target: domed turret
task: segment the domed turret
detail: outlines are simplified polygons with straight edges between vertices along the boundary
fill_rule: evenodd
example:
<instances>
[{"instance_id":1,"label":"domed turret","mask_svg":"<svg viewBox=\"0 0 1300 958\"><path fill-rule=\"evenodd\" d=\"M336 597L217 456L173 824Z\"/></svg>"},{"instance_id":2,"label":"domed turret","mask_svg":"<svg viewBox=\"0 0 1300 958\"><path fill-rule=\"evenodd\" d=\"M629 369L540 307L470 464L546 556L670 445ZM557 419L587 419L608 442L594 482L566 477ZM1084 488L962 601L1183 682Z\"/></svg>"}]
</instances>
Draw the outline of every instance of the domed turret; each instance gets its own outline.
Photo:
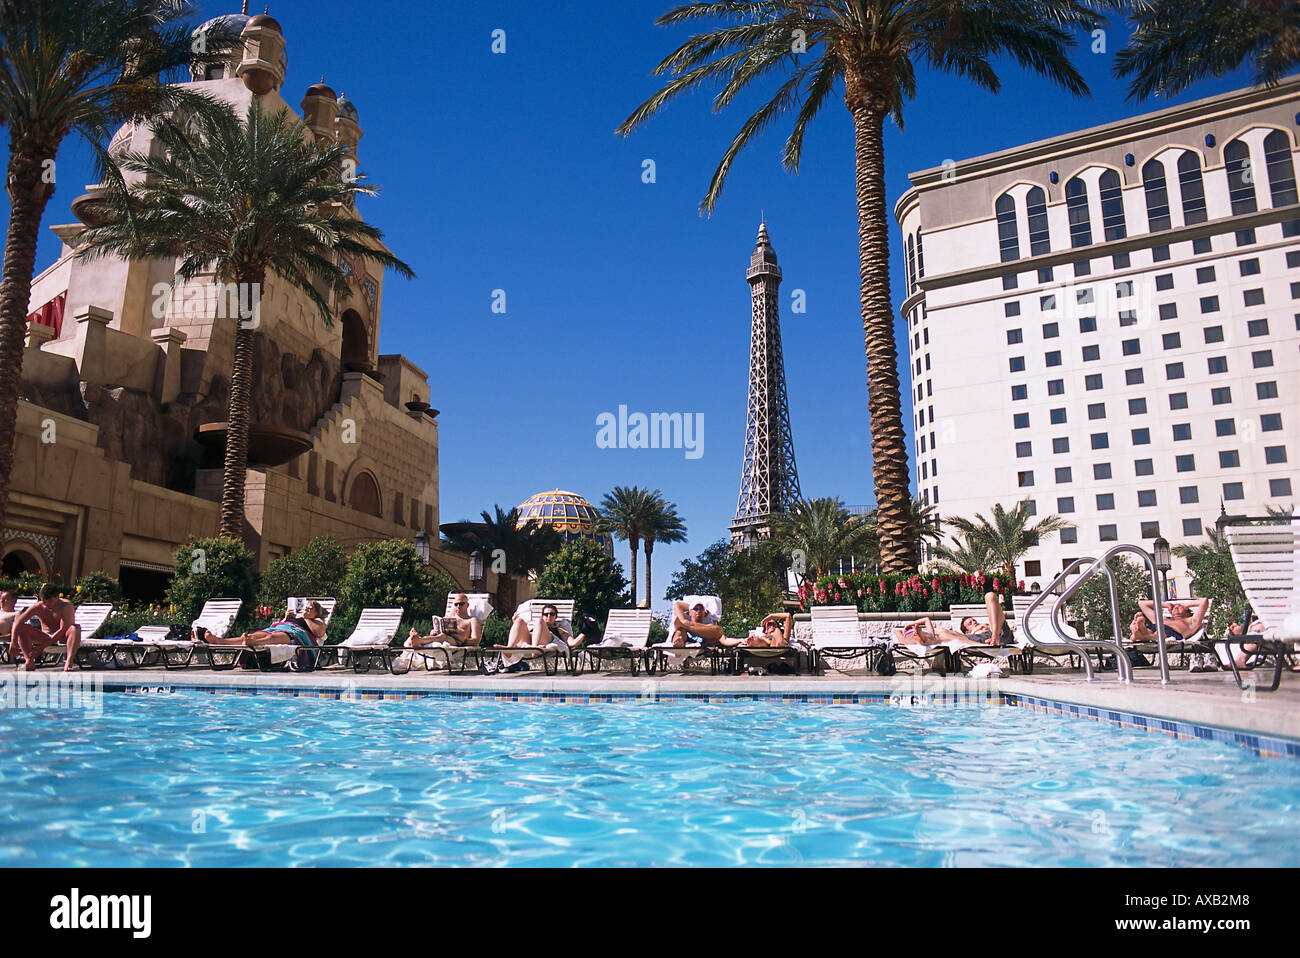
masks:
<instances>
[{"instance_id":1,"label":"domed turret","mask_svg":"<svg viewBox=\"0 0 1300 958\"><path fill-rule=\"evenodd\" d=\"M335 134L335 121L337 113L337 97L334 91L324 83L322 77L322 82L309 87L301 104L305 121L318 142L323 141L333 142Z\"/></svg>"},{"instance_id":2,"label":"domed turret","mask_svg":"<svg viewBox=\"0 0 1300 958\"><path fill-rule=\"evenodd\" d=\"M263 14L249 18L242 31L243 53L236 72L248 90L260 96L279 88L282 84L287 70L287 58L285 54L285 41L279 23L268 15Z\"/></svg>"},{"instance_id":3,"label":"domed turret","mask_svg":"<svg viewBox=\"0 0 1300 958\"><path fill-rule=\"evenodd\" d=\"M533 495L520 505L518 527L522 528L527 521L534 520L553 527L559 531L564 541L583 539L595 542L609 555L613 556L613 543L610 534L597 531L598 512L582 495L558 489Z\"/></svg>"}]
</instances>

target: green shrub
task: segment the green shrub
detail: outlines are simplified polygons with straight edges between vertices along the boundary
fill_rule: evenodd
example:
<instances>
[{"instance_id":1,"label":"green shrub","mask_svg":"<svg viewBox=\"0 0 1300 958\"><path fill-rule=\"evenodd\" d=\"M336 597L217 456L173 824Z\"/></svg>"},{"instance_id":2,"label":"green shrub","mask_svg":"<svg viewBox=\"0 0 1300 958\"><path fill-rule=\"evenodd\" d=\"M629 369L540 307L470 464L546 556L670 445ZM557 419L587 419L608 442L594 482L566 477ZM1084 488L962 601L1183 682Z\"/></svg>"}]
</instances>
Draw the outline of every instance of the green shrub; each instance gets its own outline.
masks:
<instances>
[{"instance_id":1,"label":"green shrub","mask_svg":"<svg viewBox=\"0 0 1300 958\"><path fill-rule=\"evenodd\" d=\"M0 590L13 591L19 595L28 597L37 595L43 586L52 581L48 577L42 574L29 572L23 572L11 579L0 580ZM59 588L61 594L66 595L73 593L73 587L55 583Z\"/></svg>"},{"instance_id":2,"label":"green shrub","mask_svg":"<svg viewBox=\"0 0 1300 958\"><path fill-rule=\"evenodd\" d=\"M651 623L648 644L655 644L665 642L669 639L669 631L666 625L658 618L654 618Z\"/></svg>"},{"instance_id":3,"label":"green shrub","mask_svg":"<svg viewBox=\"0 0 1300 958\"><path fill-rule=\"evenodd\" d=\"M425 566L412 543L401 540L389 540L360 545L350 558L338 597L340 605L349 611L359 611L366 608L402 608L410 620L444 614L446 593L455 587L444 572Z\"/></svg>"},{"instance_id":4,"label":"green shrub","mask_svg":"<svg viewBox=\"0 0 1300 958\"><path fill-rule=\"evenodd\" d=\"M772 613L773 609L759 607L745 603L734 605L731 609L725 609L721 621L725 636L733 637L743 637L748 635L751 629L756 628L765 616Z\"/></svg>"},{"instance_id":5,"label":"green shrub","mask_svg":"<svg viewBox=\"0 0 1300 958\"><path fill-rule=\"evenodd\" d=\"M254 601L256 578L256 561L242 543L226 538L190 539L175 555L176 573L168 594L169 601L187 621L195 620L206 600L222 598L239 598L249 607Z\"/></svg>"},{"instance_id":6,"label":"green shrub","mask_svg":"<svg viewBox=\"0 0 1300 958\"><path fill-rule=\"evenodd\" d=\"M329 596L336 597L347 572L348 564L346 553L333 537L326 536L313 539L302 547L270 563L261 577L258 593L260 604L279 610L287 597Z\"/></svg>"},{"instance_id":7,"label":"green shrub","mask_svg":"<svg viewBox=\"0 0 1300 958\"><path fill-rule=\"evenodd\" d=\"M493 646L504 645L508 640L511 623L511 619L494 611L484 622L483 636L481 644L485 646Z\"/></svg>"},{"instance_id":8,"label":"green shrub","mask_svg":"<svg viewBox=\"0 0 1300 958\"><path fill-rule=\"evenodd\" d=\"M580 621L585 614L604 624L611 608L626 604L629 600L626 591L628 584L620 564L605 554L600 546L588 540L573 540L564 544L547 562L537 581L537 595L575 599L574 622Z\"/></svg>"},{"instance_id":9,"label":"green shrub","mask_svg":"<svg viewBox=\"0 0 1300 958\"><path fill-rule=\"evenodd\" d=\"M1087 637L1111 639L1114 630L1106 575L1100 571L1089 578L1066 606L1068 620L1084 622ZM1132 619L1139 610L1138 601L1152 598L1150 574L1146 566L1121 554L1108 559L1107 565L1115 577L1121 637L1127 636Z\"/></svg>"},{"instance_id":10,"label":"green shrub","mask_svg":"<svg viewBox=\"0 0 1300 958\"><path fill-rule=\"evenodd\" d=\"M92 572L82 577L75 586L74 603L111 603L116 606L122 604L123 597L119 581L99 572Z\"/></svg>"},{"instance_id":11,"label":"green shrub","mask_svg":"<svg viewBox=\"0 0 1300 958\"><path fill-rule=\"evenodd\" d=\"M96 635L100 637L115 637L129 635L142 626L168 626L181 625L188 626L192 620L187 618L179 612L159 609L142 603L128 603L116 608L113 615L109 617ZM87 639L92 636L82 636Z\"/></svg>"}]
</instances>

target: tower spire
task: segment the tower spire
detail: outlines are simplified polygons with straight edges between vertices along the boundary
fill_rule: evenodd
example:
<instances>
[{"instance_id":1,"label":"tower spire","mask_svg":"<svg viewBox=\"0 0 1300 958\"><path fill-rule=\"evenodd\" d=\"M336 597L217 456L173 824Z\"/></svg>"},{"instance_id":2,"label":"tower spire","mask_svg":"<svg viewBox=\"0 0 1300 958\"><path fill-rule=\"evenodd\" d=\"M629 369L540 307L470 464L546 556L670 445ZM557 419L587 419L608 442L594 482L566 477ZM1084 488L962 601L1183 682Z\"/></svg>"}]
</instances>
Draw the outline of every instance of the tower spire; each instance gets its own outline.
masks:
<instances>
[{"instance_id":1,"label":"tower spire","mask_svg":"<svg viewBox=\"0 0 1300 958\"><path fill-rule=\"evenodd\" d=\"M248 13L248 0L243 0L242 5L241 14L247 17Z\"/></svg>"}]
</instances>

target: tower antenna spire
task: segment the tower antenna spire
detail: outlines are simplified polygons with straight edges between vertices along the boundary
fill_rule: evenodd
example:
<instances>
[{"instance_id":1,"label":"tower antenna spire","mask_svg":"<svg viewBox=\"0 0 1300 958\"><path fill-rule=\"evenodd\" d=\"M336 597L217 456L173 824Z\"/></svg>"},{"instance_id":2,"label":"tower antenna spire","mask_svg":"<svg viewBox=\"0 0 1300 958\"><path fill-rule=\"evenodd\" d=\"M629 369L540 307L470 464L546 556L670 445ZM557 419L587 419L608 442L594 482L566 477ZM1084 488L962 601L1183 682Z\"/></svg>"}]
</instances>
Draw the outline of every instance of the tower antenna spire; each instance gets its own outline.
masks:
<instances>
[{"instance_id":1,"label":"tower antenna spire","mask_svg":"<svg viewBox=\"0 0 1300 958\"><path fill-rule=\"evenodd\" d=\"M248 0L243 0L242 5L241 14L247 17L248 13Z\"/></svg>"}]
</instances>

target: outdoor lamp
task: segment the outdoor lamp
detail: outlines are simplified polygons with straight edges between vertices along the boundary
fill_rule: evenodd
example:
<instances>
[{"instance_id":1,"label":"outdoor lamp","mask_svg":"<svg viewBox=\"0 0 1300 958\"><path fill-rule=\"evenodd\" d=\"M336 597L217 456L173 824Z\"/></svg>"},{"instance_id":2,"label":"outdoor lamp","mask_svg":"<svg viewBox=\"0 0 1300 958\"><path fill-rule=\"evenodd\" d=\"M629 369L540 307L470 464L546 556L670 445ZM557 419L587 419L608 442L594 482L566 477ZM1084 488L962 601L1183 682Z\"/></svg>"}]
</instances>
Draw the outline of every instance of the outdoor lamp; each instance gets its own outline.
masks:
<instances>
[{"instance_id":1,"label":"outdoor lamp","mask_svg":"<svg viewBox=\"0 0 1300 958\"><path fill-rule=\"evenodd\" d=\"M1171 558L1170 547L1168 541L1162 537L1158 537L1154 540L1153 547L1153 556L1155 568L1162 573L1167 573L1171 567Z\"/></svg>"},{"instance_id":2,"label":"outdoor lamp","mask_svg":"<svg viewBox=\"0 0 1300 958\"><path fill-rule=\"evenodd\" d=\"M472 581L478 581L482 579L484 574L483 557L481 552L477 550L471 554L469 562L469 576Z\"/></svg>"},{"instance_id":3,"label":"outdoor lamp","mask_svg":"<svg viewBox=\"0 0 1300 958\"><path fill-rule=\"evenodd\" d=\"M415 548L423 564L427 565L430 560L430 550L429 537L425 531L421 530L416 535L414 539Z\"/></svg>"}]
</instances>

